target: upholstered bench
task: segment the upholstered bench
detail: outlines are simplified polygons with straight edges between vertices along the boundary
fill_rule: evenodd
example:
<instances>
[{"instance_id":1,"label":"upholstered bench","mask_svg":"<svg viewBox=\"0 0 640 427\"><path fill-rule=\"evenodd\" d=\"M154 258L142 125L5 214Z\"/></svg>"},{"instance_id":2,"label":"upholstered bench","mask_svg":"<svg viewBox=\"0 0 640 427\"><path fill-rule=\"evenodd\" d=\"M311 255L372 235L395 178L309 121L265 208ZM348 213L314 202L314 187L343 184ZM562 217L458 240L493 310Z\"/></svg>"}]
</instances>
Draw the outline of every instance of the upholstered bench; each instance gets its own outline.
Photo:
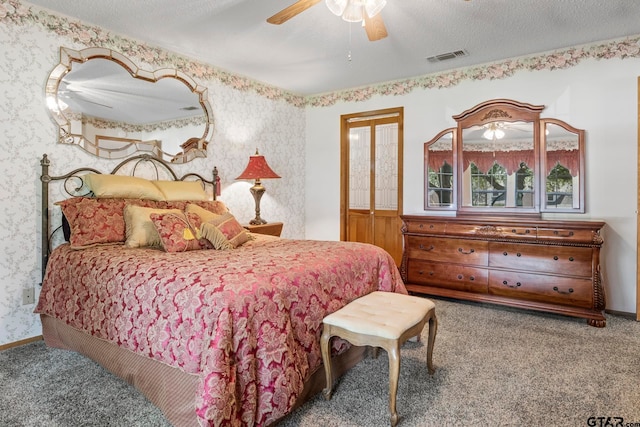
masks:
<instances>
[{"instance_id":1,"label":"upholstered bench","mask_svg":"<svg viewBox=\"0 0 640 427\"><path fill-rule=\"evenodd\" d=\"M427 346L427 365L430 375L434 372L432 357L434 343L437 330L437 321L434 302L424 298L389 292L376 291L353 301L334 313L328 315L323 319L324 325L320 343L326 378L326 386L322 392L327 400L331 398L333 383L329 344L331 337L337 336L357 346L373 346L375 355L377 348L381 347L387 351L389 359L389 408L391 415L391 426L395 426L398 421L396 406L396 398L400 366L400 347L407 339L420 336L426 322L429 322L429 334Z\"/></svg>"}]
</instances>

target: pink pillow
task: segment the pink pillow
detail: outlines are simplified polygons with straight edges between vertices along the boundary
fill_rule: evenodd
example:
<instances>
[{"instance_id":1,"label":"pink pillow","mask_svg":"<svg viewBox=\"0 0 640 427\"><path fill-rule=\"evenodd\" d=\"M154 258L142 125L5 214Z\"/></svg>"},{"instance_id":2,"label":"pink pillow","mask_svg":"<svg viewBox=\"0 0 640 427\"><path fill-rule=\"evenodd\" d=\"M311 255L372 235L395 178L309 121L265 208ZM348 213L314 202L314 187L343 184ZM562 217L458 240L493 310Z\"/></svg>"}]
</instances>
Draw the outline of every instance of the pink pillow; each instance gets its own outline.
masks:
<instances>
[{"instance_id":1,"label":"pink pillow","mask_svg":"<svg viewBox=\"0 0 640 427\"><path fill-rule=\"evenodd\" d=\"M63 213L69 224L70 232L69 242L71 247L75 249L80 249L100 244L121 243L125 241L125 225L123 211L126 203L152 207L156 202L150 200L134 199L103 199L83 197L74 197L55 203L61 207Z\"/></svg>"},{"instance_id":2,"label":"pink pillow","mask_svg":"<svg viewBox=\"0 0 640 427\"><path fill-rule=\"evenodd\" d=\"M160 237L163 246L166 252L180 252L205 249L212 249L212 245L205 238L198 238L201 222L199 216L192 213L183 214L169 213L151 213L150 217Z\"/></svg>"},{"instance_id":3,"label":"pink pillow","mask_svg":"<svg viewBox=\"0 0 640 427\"><path fill-rule=\"evenodd\" d=\"M227 239L233 248L239 247L240 246L252 238L248 231L241 225L231 213L228 212L216 218L207 221L207 224L211 224L218 228L218 229Z\"/></svg>"}]
</instances>

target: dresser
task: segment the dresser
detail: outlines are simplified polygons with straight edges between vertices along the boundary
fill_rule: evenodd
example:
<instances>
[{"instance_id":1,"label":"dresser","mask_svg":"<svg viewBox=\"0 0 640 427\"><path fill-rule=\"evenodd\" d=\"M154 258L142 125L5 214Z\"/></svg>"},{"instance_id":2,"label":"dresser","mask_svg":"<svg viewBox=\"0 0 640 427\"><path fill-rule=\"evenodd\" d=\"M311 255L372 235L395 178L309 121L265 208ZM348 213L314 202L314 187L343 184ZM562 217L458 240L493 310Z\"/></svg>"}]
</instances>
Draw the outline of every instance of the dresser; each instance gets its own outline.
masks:
<instances>
[{"instance_id":1,"label":"dresser","mask_svg":"<svg viewBox=\"0 0 640 427\"><path fill-rule=\"evenodd\" d=\"M604 315L605 296L601 280L599 260L603 240L600 232L605 223L596 221L561 221L504 217L458 217L404 215L402 229L404 244L401 274L408 290L413 293L493 303L585 318L591 326L603 327L607 324Z\"/></svg>"}]
</instances>

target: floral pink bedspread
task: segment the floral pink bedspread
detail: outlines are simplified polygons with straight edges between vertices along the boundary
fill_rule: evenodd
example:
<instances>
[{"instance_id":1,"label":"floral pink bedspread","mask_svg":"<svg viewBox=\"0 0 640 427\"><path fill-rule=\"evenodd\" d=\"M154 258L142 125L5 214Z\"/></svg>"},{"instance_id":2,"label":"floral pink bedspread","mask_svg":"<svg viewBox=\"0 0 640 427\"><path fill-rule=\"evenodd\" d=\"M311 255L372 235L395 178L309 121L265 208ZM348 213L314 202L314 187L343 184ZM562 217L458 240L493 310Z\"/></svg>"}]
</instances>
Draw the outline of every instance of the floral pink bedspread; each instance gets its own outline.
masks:
<instances>
[{"instance_id":1,"label":"floral pink bedspread","mask_svg":"<svg viewBox=\"0 0 640 427\"><path fill-rule=\"evenodd\" d=\"M82 250L71 250L66 244L56 248L50 257L40 299L35 311L63 320L73 327L201 377L196 398L196 411L202 425L268 425L288 413L302 389L304 380L321 364L319 341L323 317L359 297L375 290L407 293L393 259L384 251L372 245L352 243L259 238L237 249L228 251L204 250L181 253L169 253L154 249L128 249L121 246L99 246Z\"/></svg>"}]
</instances>

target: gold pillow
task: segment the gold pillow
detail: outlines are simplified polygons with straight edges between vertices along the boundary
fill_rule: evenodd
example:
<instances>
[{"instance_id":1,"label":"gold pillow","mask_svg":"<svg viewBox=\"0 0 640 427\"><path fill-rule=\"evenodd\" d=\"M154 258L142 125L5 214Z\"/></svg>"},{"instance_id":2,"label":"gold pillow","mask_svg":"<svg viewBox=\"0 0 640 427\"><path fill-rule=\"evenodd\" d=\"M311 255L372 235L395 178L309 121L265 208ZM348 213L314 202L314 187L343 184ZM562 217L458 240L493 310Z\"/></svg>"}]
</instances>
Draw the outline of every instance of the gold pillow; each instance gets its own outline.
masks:
<instances>
[{"instance_id":1,"label":"gold pillow","mask_svg":"<svg viewBox=\"0 0 640 427\"><path fill-rule=\"evenodd\" d=\"M125 246L130 248L150 246L155 247L162 247L162 241L154 224L150 216L153 213L160 214L171 213L175 213L184 217L184 213L179 209L164 209L150 208L132 205L126 205L124 209L125 233L126 235Z\"/></svg>"},{"instance_id":2,"label":"gold pillow","mask_svg":"<svg viewBox=\"0 0 640 427\"><path fill-rule=\"evenodd\" d=\"M195 204L189 203L185 209L185 213L193 213L199 216L202 222L207 222L214 219L219 217L219 215L213 212Z\"/></svg>"},{"instance_id":3,"label":"gold pillow","mask_svg":"<svg viewBox=\"0 0 640 427\"><path fill-rule=\"evenodd\" d=\"M96 198L122 198L145 199L158 201L164 199L164 193L150 181L142 178L122 175L98 174L86 174L83 178L86 185L93 193Z\"/></svg>"},{"instance_id":4,"label":"gold pillow","mask_svg":"<svg viewBox=\"0 0 640 427\"><path fill-rule=\"evenodd\" d=\"M161 191L164 196L164 200L168 201L185 200L208 200L209 198L200 181L152 181L153 184Z\"/></svg>"}]
</instances>

